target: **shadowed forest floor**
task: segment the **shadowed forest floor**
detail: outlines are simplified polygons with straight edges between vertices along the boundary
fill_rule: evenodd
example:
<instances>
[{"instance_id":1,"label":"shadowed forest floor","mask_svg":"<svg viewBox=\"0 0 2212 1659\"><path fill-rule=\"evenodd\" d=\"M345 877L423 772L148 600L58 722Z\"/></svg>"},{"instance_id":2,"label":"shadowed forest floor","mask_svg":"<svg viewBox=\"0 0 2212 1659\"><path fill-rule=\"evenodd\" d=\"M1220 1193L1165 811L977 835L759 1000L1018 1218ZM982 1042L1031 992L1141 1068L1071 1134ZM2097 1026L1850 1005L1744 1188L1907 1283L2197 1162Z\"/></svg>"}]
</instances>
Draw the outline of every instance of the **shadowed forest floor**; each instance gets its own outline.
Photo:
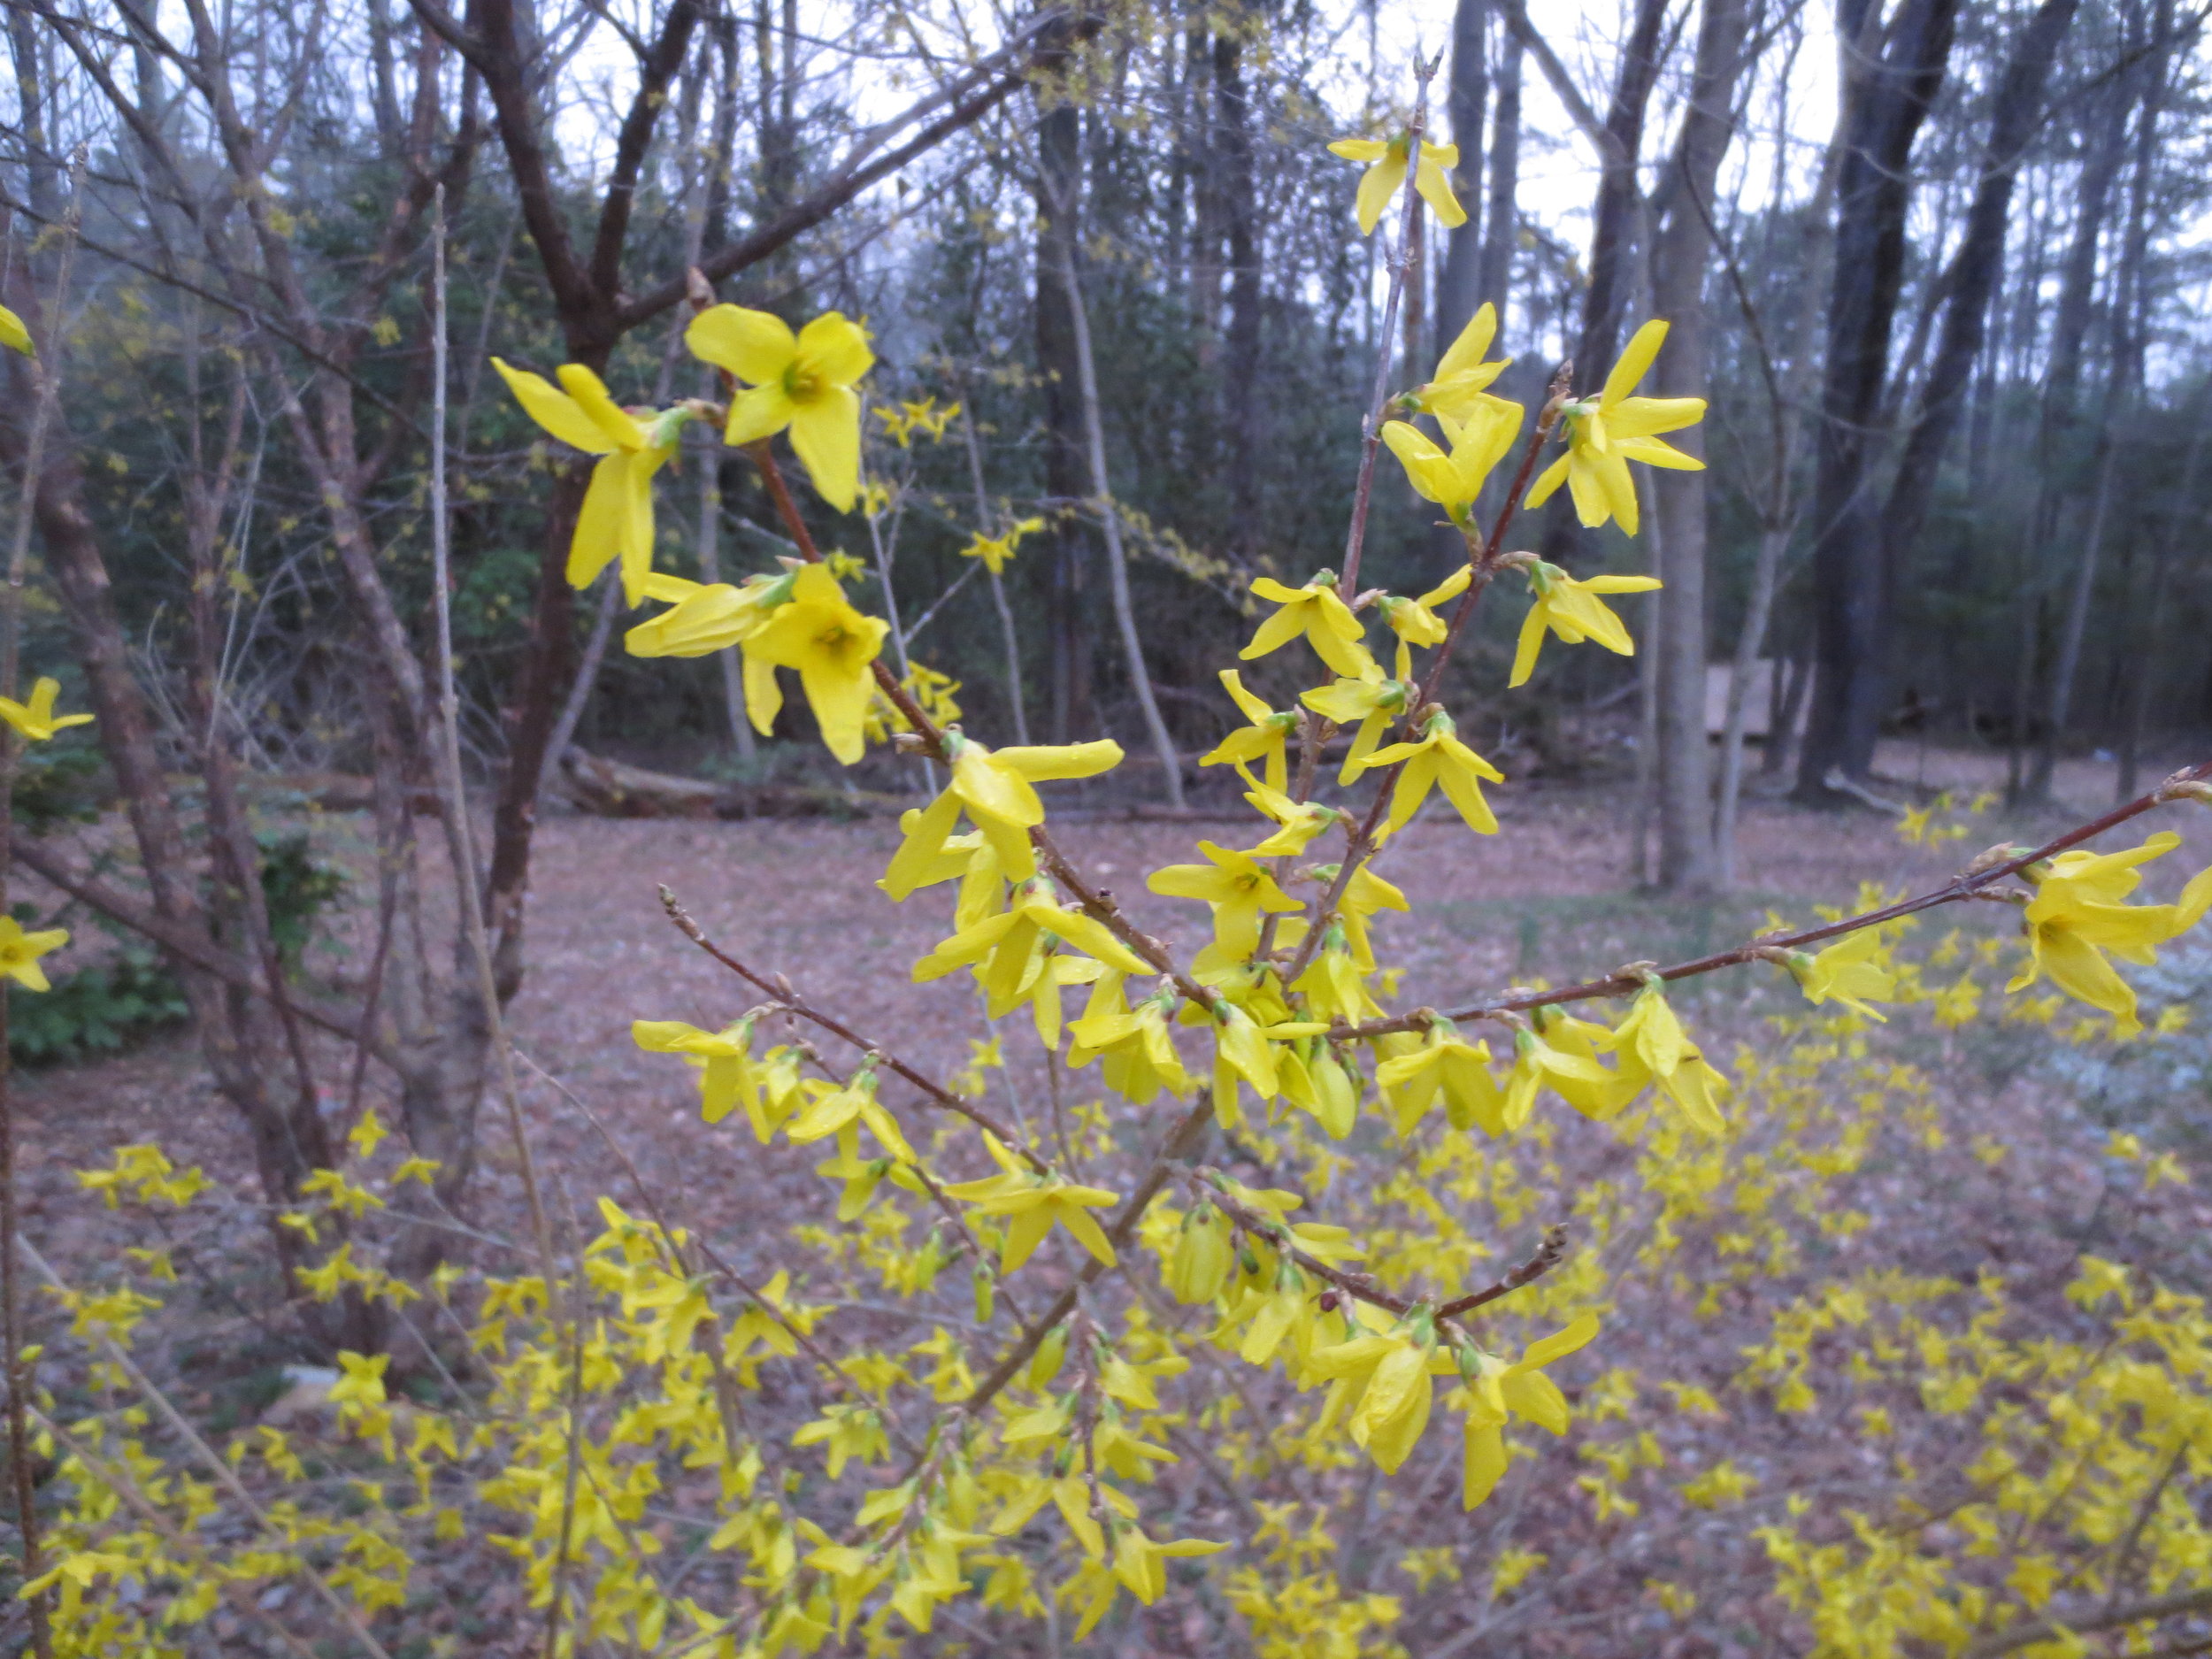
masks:
<instances>
[{"instance_id":1,"label":"shadowed forest floor","mask_svg":"<svg viewBox=\"0 0 2212 1659\"><path fill-rule=\"evenodd\" d=\"M641 1054L628 1034L634 1018L672 1018L718 1028L761 1000L669 926L656 891L666 883L718 944L933 1076L951 1075L990 1031L964 976L916 987L907 968L948 931L942 890L895 906L872 887L897 839L890 821L655 822L557 817L542 827L534 887L528 979L511 1012L524 1113L561 1231L588 1235L593 1199L604 1194L701 1231L743 1272L772 1273L795 1222L830 1219L835 1189L815 1176L816 1148L757 1147L740 1115L714 1128L701 1124L695 1075L672 1056ZM1941 845L1909 845L1881 813L1816 814L1765 800L1748 804L1739 889L1714 901L1665 900L1631 890L1632 805L1624 788L1497 788L1501 834L1483 839L1433 809L1392 841L1380 869L1417 900L1415 915L1381 918L1379 954L1405 968L1400 1004L1447 1006L1509 985L1582 979L1636 958L1678 961L1762 932L1770 911L1805 924L1817 905L1851 906L1863 883L1915 892L1939 883L1992 842L2045 840L2109 806L2110 768L2085 763L2065 769L2052 808L2017 820L1990 811ZM1968 1279L1992 1263L2048 1301L2091 1246L2186 1283L2203 1272L2212 1219L2202 1187L2170 1187L2155 1200L2122 1194L2101 1157L2109 1114L2051 1087L2017 1030L1998 1029L1972 1046L1934 1037L1922 1016L1888 1029L1941 1078L1950 1152L1875 1161L1855 1190L1886 1261ZM71 1176L123 1142L153 1141L241 1194L252 1191L244 1138L184 1041L168 1040L113 1060L23 1075L26 1232L65 1272L93 1281L122 1248L148 1242L145 1217L102 1210ZM170 1242L188 1287L161 1320L162 1364L186 1408L219 1431L251 1421L284 1387L282 1366L305 1354L276 1318L262 1217L250 1204L220 1201ZM1740 1520L1694 1543L1725 1634L1688 1648L1663 1638L1609 1541L1578 1524L1546 1535L1567 1584L1587 1582L1612 1634L1576 1635L1560 1652L1751 1659L1781 1635L1745 1540L1760 1504L1861 1473L1830 1438L1749 1417L1723 1430L1755 1465L1787 1471ZM1143 892L1145 870L1193 858L1197 840L1251 841L1249 820L1215 824L1074 822L1057 831L1066 850L1181 953L1201 942L1199 907ZM492 1274L530 1270L516 1159L496 1102L487 1101L464 1256ZM1804 1006L1785 975L1763 965L1682 986L1675 999L1708 1050L1724 1056L1766 1017ZM511 1627L519 1591L465 1551L424 1566L417 1591L472 1632ZM1659 1307L1656 1321L1616 1320L1609 1356L1632 1363L1640 1345L1717 1382L1734 1370L1743 1333L1731 1319L1688 1334ZM1905 749L1885 757L1888 774L1972 794L2001 780L2001 757ZM1025 1123L1046 1112L1055 1079L1036 1060L1024 1019L1004 1022L1011 1108ZM2162 897L2212 857L2212 812L2160 813L2190 846L2155 868L2145 896ZM343 921L357 935L311 963L311 972L343 979L367 958L365 918ZM343 1128L349 1067L334 1045L320 1054L327 1110ZM358 850L359 825L333 816L319 833L341 858ZM2016 1156L1985 1168L1969 1147L1993 1129ZM1985 928L2007 919L1979 904L1932 922ZM1604 1138L1571 1123L1567 1146L1601 1162ZM1094 1097L1095 1071L1058 1077L1071 1103ZM2171 1128L2193 1164L2208 1148L2180 1112ZM365 1097L396 1119L373 1075ZM2105 845L2133 845L2144 830L2131 826ZM1194 1634L1178 1651L1223 1652Z\"/></svg>"},{"instance_id":2,"label":"shadowed forest floor","mask_svg":"<svg viewBox=\"0 0 2212 1659\"><path fill-rule=\"evenodd\" d=\"M964 979L913 986L907 968L946 932L941 893L895 905L872 887L898 837L887 820L614 821L564 815L541 829L533 886L528 977L510 1018L523 1070L523 1100L544 1156L580 1204L611 1182L605 1145L578 1104L594 1113L650 1177L674 1181L685 1216L739 1229L764 1171L751 1140L702 1126L689 1071L634 1048L627 1029L634 1018L674 1018L716 1029L761 999L677 933L663 915L656 888L666 883L718 943L763 973L784 972L817 1005L838 1010L856 1029L938 1075L956 1069L989 1030ZM1809 922L1813 904L1847 904L1864 881L1913 892L1935 884L2000 839L2041 839L2101 812L2110 803L2111 768L2083 761L2062 768L2053 806L2020 819L1995 810L1971 823L1965 839L1916 848L1873 810L1819 814L1773 801L1747 801L1738 889L1713 901L1673 900L1634 892L1627 787L1494 788L1501 833L1478 838L1434 804L1390 845L1378 867L1417 900L1415 914L1381 918L1382 959L1403 965L1402 1005L1448 1005L1513 983L1569 983L1637 958L1671 962L1736 942L1760 930L1769 909ZM188 1043L172 1039L121 1057L23 1076L27 1221L32 1234L84 1205L69 1174L120 1142L150 1140L220 1176L247 1172L246 1150L234 1116L211 1092ZM1249 820L1218 823L1072 823L1057 832L1071 854L1179 952L1202 942L1199 909L1144 892L1144 871L1194 857L1198 839L1248 840ZM1883 756L1886 774L1955 790L1960 803L2001 782L2001 756L1898 746ZM487 1111L481 1222L496 1231L515 1196L511 1149ZM2212 856L2212 815L2166 812L2158 826L2182 829L2193 845L2153 876L2170 886ZM1772 976L1738 973L1699 987L1722 1019ZM347 1070L333 1048L325 1067L327 1110L344 1114ZM328 954L324 967L344 975L368 956L364 917L352 948ZM338 846L359 830L338 818L322 833Z\"/></svg>"}]
</instances>

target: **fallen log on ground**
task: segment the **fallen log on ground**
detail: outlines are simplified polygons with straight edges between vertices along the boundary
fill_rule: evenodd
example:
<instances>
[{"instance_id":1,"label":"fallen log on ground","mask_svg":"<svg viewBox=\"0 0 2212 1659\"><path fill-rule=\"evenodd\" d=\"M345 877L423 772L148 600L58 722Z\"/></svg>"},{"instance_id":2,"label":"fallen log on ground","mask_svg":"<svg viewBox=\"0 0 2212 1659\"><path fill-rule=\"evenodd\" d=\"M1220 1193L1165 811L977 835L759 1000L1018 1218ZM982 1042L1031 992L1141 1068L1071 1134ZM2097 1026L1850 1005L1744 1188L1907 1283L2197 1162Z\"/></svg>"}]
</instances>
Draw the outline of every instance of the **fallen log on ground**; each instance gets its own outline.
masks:
<instances>
[{"instance_id":1,"label":"fallen log on ground","mask_svg":"<svg viewBox=\"0 0 2212 1659\"><path fill-rule=\"evenodd\" d=\"M757 818L895 817L913 802L873 792L806 784L718 781L654 772L571 747L557 772L557 788L581 811L603 817L738 819Z\"/></svg>"}]
</instances>

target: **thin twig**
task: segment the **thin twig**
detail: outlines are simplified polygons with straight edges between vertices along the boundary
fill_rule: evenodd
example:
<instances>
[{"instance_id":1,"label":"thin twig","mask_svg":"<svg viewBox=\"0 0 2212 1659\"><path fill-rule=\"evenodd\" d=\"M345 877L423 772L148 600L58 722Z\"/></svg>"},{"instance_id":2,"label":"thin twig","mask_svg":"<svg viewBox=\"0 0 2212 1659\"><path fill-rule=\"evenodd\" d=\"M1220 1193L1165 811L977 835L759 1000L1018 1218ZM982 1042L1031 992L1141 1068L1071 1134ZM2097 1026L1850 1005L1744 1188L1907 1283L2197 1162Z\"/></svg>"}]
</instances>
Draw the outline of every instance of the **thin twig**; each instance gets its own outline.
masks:
<instances>
[{"instance_id":1,"label":"thin twig","mask_svg":"<svg viewBox=\"0 0 2212 1659\"><path fill-rule=\"evenodd\" d=\"M31 1413L42 1428L147 1525L159 1533L170 1547L198 1563L211 1563L211 1553L183 1532L145 1494L125 1464L109 1463L44 1413L32 1407ZM265 1625L298 1659L317 1659L313 1650L280 1622L245 1585L214 1574L226 1596L241 1613Z\"/></svg>"},{"instance_id":2,"label":"thin twig","mask_svg":"<svg viewBox=\"0 0 2212 1659\"><path fill-rule=\"evenodd\" d=\"M1409 699L1400 730L1402 740L1417 738L1419 723L1440 686L1443 673L1484 593L1500 568L1506 536L1534 475L1535 464L1555 424L1565 397L1572 365L1559 369L1495 519L1479 553L1469 532L1471 576L1416 694ZM1326 923L1335 912L1357 869L1379 849L1378 832L1405 763L1401 760L1384 773L1366 816L1349 837L1335 878L1315 906L1307 933L1282 978L1286 985L1301 978L1325 935Z\"/></svg>"},{"instance_id":3,"label":"thin twig","mask_svg":"<svg viewBox=\"0 0 2212 1659\"><path fill-rule=\"evenodd\" d=\"M17 1139L10 1042L8 981L0 978L0 1376L8 1397L8 1440L13 1498L21 1542L23 1575L27 1583L42 1576L40 1536L27 1421L30 1379L24 1363L19 1267L12 1242L19 1233ZM0 594L0 697L18 695L23 606L46 436L59 396L65 304L73 267L87 153L81 146L72 161L69 202L62 222L65 238L42 334L46 356L27 365L35 392L4 592ZM14 792L26 738L12 730L0 732L0 918L8 914L12 864ZM53 1659L48 1598L43 1591L29 1600L32 1643L38 1659Z\"/></svg>"},{"instance_id":4,"label":"thin twig","mask_svg":"<svg viewBox=\"0 0 2212 1659\"><path fill-rule=\"evenodd\" d=\"M1356 595L1384 418L1388 403L1391 369L1396 356L1396 319L1411 273L1414 242L1422 205L1417 185L1427 115L1427 89L1441 59L1415 65L1417 84L1416 107L1407 131L1408 170L1403 186L1404 202L1397 257L1390 262L1391 277L1379 338L1378 358L1370 406L1363 421L1360 465L1338 588L1340 598L1348 605Z\"/></svg>"},{"instance_id":5,"label":"thin twig","mask_svg":"<svg viewBox=\"0 0 2212 1659\"><path fill-rule=\"evenodd\" d=\"M289 1548L293 1541L263 1510L223 1457L213 1449L114 1338L102 1331L92 1339L106 1358L127 1377L135 1389L265 1535ZM353 1608L312 1565L299 1558L296 1571L306 1580L372 1659L391 1659L390 1655L365 1626ZM17 1239L17 1248L58 1295L69 1294L65 1282L27 1240Z\"/></svg>"},{"instance_id":6,"label":"thin twig","mask_svg":"<svg viewBox=\"0 0 2212 1659\"><path fill-rule=\"evenodd\" d=\"M1446 1011L1443 1018L1457 1020L1491 1018L1576 1002L1632 995L1655 978L1669 982L1694 977L1892 922L1950 902L1996 897L1997 885L2159 806L2185 795L2179 787L2212 781L2212 759L2173 774L2157 788L2035 849L1978 869L1970 868L1942 887L1893 904L1793 933L1762 936L1735 948L1644 972L1622 972L1555 990L1510 992ZM1392 1018L1333 1028L1326 1034L1332 1041L1360 1041L1402 1031L1426 1029L1435 1011L1425 1010Z\"/></svg>"},{"instance_id":7,"label":"thin twig","mask_svg":"<svg viewBox=\"0 0 2212 1659\"><path fill-rule=\"evenodd\" d=\"M713 942L666 886L658 889L664 911L679 932L717 962L776 1000L777 1004L868 1054L874 1055L884 1067L921 1091L935 1105L965 1118L986 1130L1042 1173L1049 1171L1049 1163L1028 1146L1026 1138L829 1015L810 1006L781 976L772 979L764 976Z\"/></svg>"},{"instance_id":8,"label":"thin twig","mask_svg":"<svg viewBox=\"0 0 2212 1659\"><path fill-rule=\"evenodd\" d=\"M558 1277L554 1246L521 1109L511 1048L506 1033L479 886L472 825L468 816L460 749L458 703L452 630L449 532L445 462L449 371L444 189L440 184L433 202L434 414L431 438L431 513L440 719L441 797L464 929L473 960L479 997L531 1218L549 1315L557 1320ZM572 1333L578 1379L572 1380L567 1404L571 1464L544 1640L545 1659L555 1659L564 1600L574 1502L574 1451L579 1409L581 1341L580 1327Z\"/></svg>"},{"instance_id":9,"label":"thin twig","mask_svg":"<svg viewBox=\"0 0 2212 1659\"><path fill-rule=\"evenodd\" d=\"M1362 1302L1403 1317L1429 1301L1426 1297L1402 1295L1378 1288L1367 1276L1335 1267L1298 1248L1286 1223L1243 1203L1230 1192L1227 1179L1217 1170L1199 1168L1184 1171L1192 1193L1222 1211L1245 1232L1263 1239L1304 1272ZM1455 1318L1509 1294L1556 1267L1565 1255L1568 1231L1563 1223L1549 1226L1539 1248L1530 1258L1487 1287L1434 1307L1434 1317L1440 1321Z\"/></svg>"}]
</instances>

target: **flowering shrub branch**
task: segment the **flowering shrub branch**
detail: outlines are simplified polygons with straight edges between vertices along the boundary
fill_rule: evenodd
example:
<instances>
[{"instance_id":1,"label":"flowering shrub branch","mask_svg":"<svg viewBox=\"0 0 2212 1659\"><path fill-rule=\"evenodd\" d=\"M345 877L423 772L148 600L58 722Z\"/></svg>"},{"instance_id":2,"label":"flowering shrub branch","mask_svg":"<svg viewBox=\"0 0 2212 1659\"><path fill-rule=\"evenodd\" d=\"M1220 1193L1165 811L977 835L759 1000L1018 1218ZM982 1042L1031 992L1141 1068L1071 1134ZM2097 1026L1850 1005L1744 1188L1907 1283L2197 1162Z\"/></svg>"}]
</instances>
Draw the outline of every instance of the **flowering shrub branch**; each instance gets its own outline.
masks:
<instances>
[{"instance_id":1,"label":"flowering shrub branch","mask_svg":"<svg viewBox=\"0 0 2212 1659\"><path fill-rule=\"evenodd\" d=\"M1368 1487L1365 1531L1421 1517L1455 1462L1462 1508L1586 1500L1598 1526L1636 1515L1669 1455L1641 1422L1616 1436L1639 1386L1609 1316L1636 1295L1715 1298L1798 1270L1808 1235L1843 1244L1872 1223L1834 1196L1892 1118L1930 1143L1925 1076L1867 1056L1861 1036L1888 1006L1932 1001L1946 1024L1979 998L1970 974L1939 993L1896 945L1924 912L1993 895L2020 906L2014 992L2045 982L2093 1012L2116 1039L2144 1029L2120 961L2144 964L2212 909L2212 871L2161 905L2131 902L2143 866L2179 838L2099 854L2085 843L2162 804L2212 794L2212 762L2037 849L1996 849L1942 887L1666 967L1640 961L1585 983L1400 1011L1386 918L1424 904L1381 873L1402 831L1439 795L1471 833L1499 831L1482 789L1502 773L1459 735L1446 672L1477 608L1509 570L1529 585L1513 679L1551 641L1632 653L1629 626L1605 603L1649 579L1570 573L1507 545L1523 502L1565 486L1584 521L1637 528L1631 465L1695 465L1657 437L1698 419L1702 404L1634 395L1665 326L1641 328L1593 396L1563 368L1537 417L1493 394L1494 312L1480 312L1422 386L1391 398L1387 326L1342 571L1251 585L1264 609L1239 663L1310 659L1293 707L1223 672L1240 725L1199 764L1231 767L1258 823L1145 879L1192 920L1193 949L1156 937L1053 835L1044 786L1112 772L1118 743L988 746L963 728L949 680L904 657L908 639L847 595L859 563L817 542L774 446L781 438L830 509L880 514L888 488L868 475L862 388L875 362L864 329L833 311L804 326L714 302L698 282L688 339L726 397L628 411L578 366L507 381L552 436L600 457L569 567L580 584L612 568L634 603L664 606L629 631L635 656L740 654L749 719L772 731L795 680L826 750L847 765L884 740L935 766L876 884L892 902L941 889L944 933L911 966L918 985L966 979L994 1035L947 1077L716 941L664 886L669 922L746 988L726 1026L637 1018L638 1048L694 1073L703 1122L754 1142L762 1167L819 1154L821 1216L752 1240L774 1272L686 1222L580 1102L638 1191L563 1259L541 1228L534 1273L393 1276L369 1245L419 1158L386 1169L373 1115L287 1226L349 1230L303 1284L398 1312L421 1300L478 1369L437 1409L388 1395L386 1356L347 1353L327 1398L359 1506L316 1508L289 1435L265 1423L214 1453L125 1352L157 1300L138 1286L57 1295L85 1353L131 1382L220 1489L160 1488L143 1414L101 1401L74 1422L41 1399L70 1494L50 1571L58 1652L159 1651L238 1586L306 1575L332 1618L372 1654L371 1621L406 1607L424 1549L468 1538L512 1558L550 1655L604 1646L757 1659L856 1642L887 1652L947 1621L1071 1621L1079 1642L1127 1601L1148 1609L1229 1539L1182 1536L1198 1505L1165 1497L1187 1445L1250 1532L1225 1592L1257 1655L1399 1652L1397 1601L1325 1570L1348 1470L1402 1478L1389 1503ZM2205 1317L2087 1256L2070 1298L2112 1327L2066 1352L2001 1335L1999 1308L1950 1334L1929 1310L1965 1289L1878 1269L1780 1306L1729 1386L1790 1415L1818 1403L1822 1336L1873 1332L1850 1363L1872 1440L1893 1398L1984 1424L1975 1524L2022 1539L2055 1515L2070 1566L2018 1541L2008 1578L1868 1521L1845 1541L1805 1537L1792 1509L1755 1532L1777 1586L1833 1654L1901 1652L1847 1642L1877 1613L1901 1643L2040 1642L2051 1599L2104 1588L2115 1528L2073 1502L2069 1430L2086 1397L2127 1453L2123 1486L2159 1581L2204 1530L2147 1496L2180 1442L2162 1425L2185 1393L2203 1436ZM653 569L652 480L687 421L710 422L757 467L795 555L737 583L695 583ZM1465 564L1420 595L1359 588L1373 466L1386 446L1463 538ZM1762 960L1787 970L1808 1010L1773 1053L1709 1057L1667 998L1672 983ZM1403 191L1390 289L1395 306L1425 204L1448 220L1450 155L1424 142L1425 101L1399 133L1352 143L1365 227ZM127 1148L83 1182L109 1203L176 1210L198 1194L154 1148ZM999 1023L1025 1019L1055 1094L1051 1134L1031 1129ZM1531 1425L1563 1439L1581 1420L1583 1475L1507 1486ZM1751 1503L1759 1480L1724 1455L1669 1489L1696 1510ZM178 1517L226 1502L252 1520L255 1546L211 1560ZM1490 1599L1510 1596L1548 1557L1517 1548L1488 1561ZM909 403L879 441L941 440L954 411ZM1455 1548L1430 1545L1398 1563L1421 1586L1462 1575ZM1705 1382L1667 1379L1683 1417L1723 1415ZM993 576L1020 539L976 531ZM2156 1345L2163 1358L2108 1375L2108 1356ZM1477 503L1521 442L1486 527ZM1686 1617L1695 1597L1655 1579L1660 1607ZM1617 996L1630 1005L1609 1023L1567 1010ZM1466 1609L1440 1652L1491 1627ZM1321 761L1343 730L1353 737L1333 780ZM1458 1022L1502 1027L1499 1053Z\"/></svg>"}]
</instances>

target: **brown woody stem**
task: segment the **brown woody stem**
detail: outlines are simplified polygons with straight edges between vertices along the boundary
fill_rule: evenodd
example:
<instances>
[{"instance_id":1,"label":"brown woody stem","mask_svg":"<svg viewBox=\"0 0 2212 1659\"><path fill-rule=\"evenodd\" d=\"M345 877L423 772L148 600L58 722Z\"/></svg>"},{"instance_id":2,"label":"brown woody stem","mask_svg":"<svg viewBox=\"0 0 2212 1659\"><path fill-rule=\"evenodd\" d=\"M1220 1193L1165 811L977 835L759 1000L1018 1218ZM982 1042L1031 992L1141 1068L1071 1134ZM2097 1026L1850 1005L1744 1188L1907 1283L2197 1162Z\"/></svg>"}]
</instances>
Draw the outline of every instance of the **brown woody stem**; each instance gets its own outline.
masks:
<instances>
[{"instance_id":1,"label":"brown woody stem","mask_svg":"<svg viewBox=\"0 0 2212 1659\"><path fill-rule=\"evenodd\" d=\"M1341 599L1349 605L1356 593L1385 412L1389 400L1390 370L1396 354L1396 320L1412 270L1415 232L1422 205L1417 185L1427 112L1426 96L1436 65L1417 61L1417 106L1407 131L1408 161L1398 256L1391 264L1391 279L1379 337L1378 357L1370 408L1363 424L1361 461L1338 590Z\"/></svg>"},{"instance_id":2,"label":"brown woody stem","mask_svg":"<svg viewBox=\"0 0 2212 1659\"><path fill-rule=\"evenodd\" d=\"M1556 989L1511 992L1447 1011L1445 1018L1455 1019L1497 1018L1540 1007L1630 995L1640 990L1653 979L1668 982L1694 977L1894 921L1944 904L1990 896L1988 890L2042 861L2085 842L2173 799L2176 785L2212 780L2212 759L2178 772L2154 790L2028 852L1963 874L1940 887L1885 907L1791 933L1763 936L1732 949L1643 973L1622 970L1599 979ZM1426 1019L1419 1013L1354 1025L1338 1026L1325 1034L1331 1041L1360 1041L1399 1032L1425 1028Z\"/></svg>"},{"instance_id":3,"label":"brown woody stem","mask_svg":"<svg viewBox=\"0 0 2212 1659\"><path fill-rule=\"evenodd\" d=\"M994 1135L1041 1173L1050 1172L1049 1163L1029 1148L1023 1136L829 1015L810 1006L785 979L780 981L764 976L714 943L666 886L658 889L664 911L679 932L713 959L776 1001L777 1004L865 1053L875 1054L883 1066L918 1089L934 1104L968 1119Z\"/></svg>"},{"instance_id":4,"label":"brown woody stem","mask_svg":"<svg viewBox=\"0 0 2212 1659\"><path fill-rule=\"evenodd\" d=\"M1500 565L1505 535L1532 481L1536 462L1552 430L1572 365L1566 365L1554 379L1548 401L1526 446L1497 517L1479 554L1470 545L1471 577L1415 696L1409 701L1400 733L1402 741L1417 735L1417 716L1433 699L1451 655ZM1403 761L1385 772L1367 814L1349 837L1336 878L1315 907L1306 935L1282 977L1285 984L1295 983L1310 963L1355 873L1377 849L1376 831L1386 811Z\"/></svg>"},{"instance_id":5,"label":"brown woody stem","mask_svg":"<svg viewBox=\"0 0 2212 1659\"><path fill-rule=\"evenodd\" d=\"M791 541L807 563L821 563L821 555L789 489L767 440L743 446L743 451L757 466ZM942 749L943 733L879 657L870 664L878 688L924 739L923 753L931 758L949 761Z\"/></svg>"}]
</instances>

